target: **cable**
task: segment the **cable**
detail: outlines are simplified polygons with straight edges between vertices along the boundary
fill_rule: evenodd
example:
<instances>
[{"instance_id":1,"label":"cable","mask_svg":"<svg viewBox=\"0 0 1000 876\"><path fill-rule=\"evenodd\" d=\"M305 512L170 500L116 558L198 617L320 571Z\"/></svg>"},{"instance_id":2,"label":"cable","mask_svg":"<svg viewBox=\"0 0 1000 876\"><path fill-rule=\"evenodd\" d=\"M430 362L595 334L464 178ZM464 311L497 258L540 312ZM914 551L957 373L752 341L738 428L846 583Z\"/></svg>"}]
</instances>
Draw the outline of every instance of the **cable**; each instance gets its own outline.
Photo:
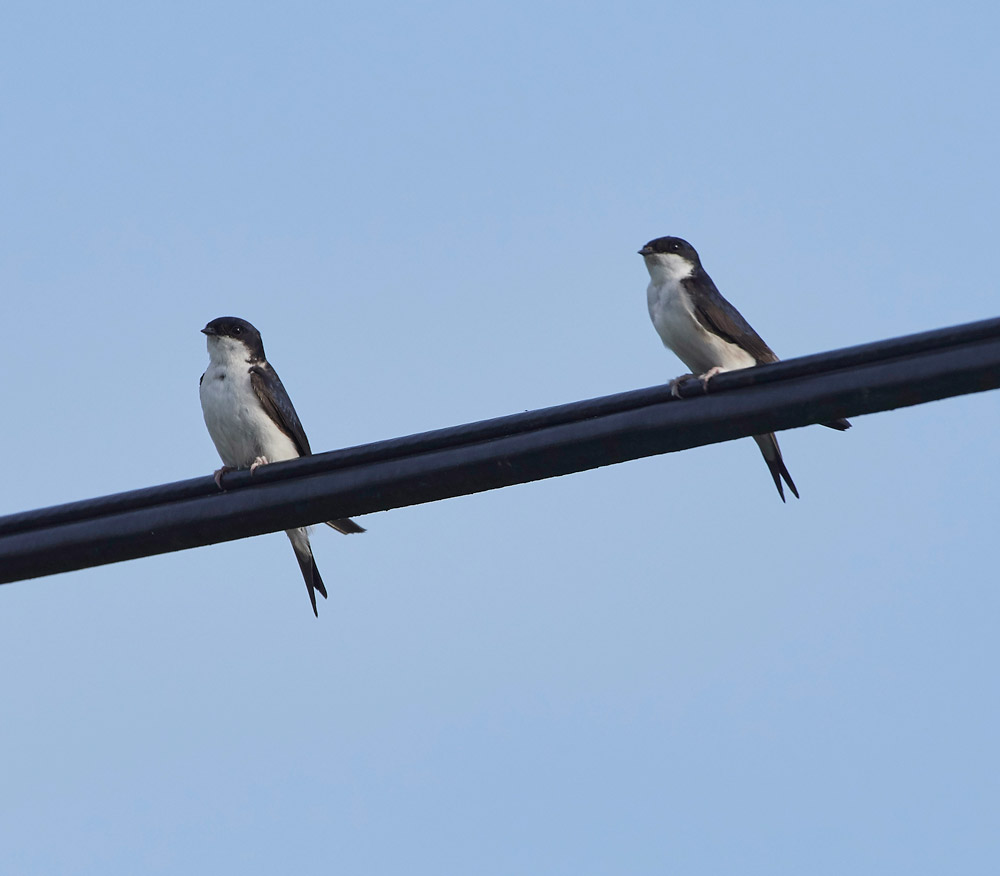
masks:
<instances>
[{"instance_id":1,"label":"cable","mask_svg":"<svg viewBox=\"0 0 1000 876\"><path fill-rule=\"evenodd\" d=\"M238 471L226 476L221 493L210 476L0 517L0 583L124 560L483 491L721 441L859 415L1000 387L1000 319L993 319L722 374L712 379L707 396L694 378L681 385L682 400L673 398L665 385L324 453L261 468L253 475Z\"/></svg>"}]
</instances>

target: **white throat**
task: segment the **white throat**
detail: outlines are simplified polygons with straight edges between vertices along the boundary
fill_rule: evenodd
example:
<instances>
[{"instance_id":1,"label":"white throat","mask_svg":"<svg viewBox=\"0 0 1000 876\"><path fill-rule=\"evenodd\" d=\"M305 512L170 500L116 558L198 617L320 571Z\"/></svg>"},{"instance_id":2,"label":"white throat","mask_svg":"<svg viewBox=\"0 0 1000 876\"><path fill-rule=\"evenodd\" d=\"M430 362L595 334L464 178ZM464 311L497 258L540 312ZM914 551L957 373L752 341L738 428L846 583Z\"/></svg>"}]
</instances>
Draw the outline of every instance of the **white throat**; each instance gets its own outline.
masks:
<instances>
[{"instance_id":1,"label":"white throat","mask_svg":"<svg viewBox=\"0 0 1000 876\"><path fill-rule=\"evenodd\" d=\"M207 336L207 348L210 359L210 366L227 370L245 368L248 363L249 352L247 346L242 342L229 337L221 336Z\"/></svg>"},{"instance_id":2,"label":"white throat","mask_svg":"<svg viewBox=\"0 0 1000 876\"><path fill-rule=\"evenodd\" d=\"M652 253L643 257L653 283L659 285L663 284L674 285L682 280L691 276L694 272L694 264L690 261L677 253Z\"/></svg>"}]
</instances>

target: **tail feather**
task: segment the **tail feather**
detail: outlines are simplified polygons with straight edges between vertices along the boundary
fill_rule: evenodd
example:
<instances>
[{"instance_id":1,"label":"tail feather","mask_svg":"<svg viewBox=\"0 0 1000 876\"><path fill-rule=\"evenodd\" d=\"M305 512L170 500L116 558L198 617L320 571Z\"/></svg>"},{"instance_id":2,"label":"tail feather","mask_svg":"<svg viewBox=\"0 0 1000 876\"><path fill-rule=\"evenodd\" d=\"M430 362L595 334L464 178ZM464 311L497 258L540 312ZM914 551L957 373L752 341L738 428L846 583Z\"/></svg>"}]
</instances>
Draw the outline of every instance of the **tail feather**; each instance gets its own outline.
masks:
<instances>
[{"instance_id":1,"label":"tail feather","mask_svg":"<svg viewBox=\"0 0 1000 876\"><path fill-rule=\"evenodd\" d=\"M782 484L783 479L795 497L799 499L799 494L789 473L784 463L778 443L773 432L765 435L753 436L759 447L771 474L782 501L786 501Z\"/></svg>"},{"instance_id":2,"label":"tail feather","mask_svg":"<svg viewBox=\"0 0 1000 876\"><path fill-rule=\"evenodd\" d=\"M286 534L291 542L293 549L306 585L314 614L318 617L318 613L315 594L317 590L323 597L327 599L327 591L315 562L309 541L307 531L304 529L286 530Z\"/></svg>"},{"instance_id":3,"label":"tail feather","mask_svg":"<svg viewBox=\"0 0 1000 876\"><path fill-rule=\"evenodd\" d=\"M343 518L324 522L330 527L343 534L355 534L367 531L353 520L349 518Z\"/></svg>"},{"instance_id":4,"label":"tail feather","mask_svg":"<svg viewBox=\"0 0 1000 876\"><path fill-rule=\"evenodd\" d=\"M821 425L840 431L844 431L851 428L851 424L847 419L841 418Z\"/></svg>"}]
</instances>

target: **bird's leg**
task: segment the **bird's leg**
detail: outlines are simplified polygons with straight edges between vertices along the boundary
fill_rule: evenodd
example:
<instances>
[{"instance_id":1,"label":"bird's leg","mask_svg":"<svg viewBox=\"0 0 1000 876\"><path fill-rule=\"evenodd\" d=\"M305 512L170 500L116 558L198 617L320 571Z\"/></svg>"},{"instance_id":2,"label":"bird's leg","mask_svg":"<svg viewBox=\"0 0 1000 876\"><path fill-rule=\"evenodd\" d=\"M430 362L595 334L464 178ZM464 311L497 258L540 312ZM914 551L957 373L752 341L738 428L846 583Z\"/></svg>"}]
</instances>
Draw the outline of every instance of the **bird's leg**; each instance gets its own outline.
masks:
<instances>
[{"instance_id":1,"label":"bird's leg","mask_svg":"<svg viewBox=\"0 0 1000 876\"><path fill-rule=\"evenodd\" d=\"M681 398L680 388L680 384L689 378L695 377L694 373L686 373L671 380L669 384L671 395L676 398Z\"/></svg>"},{"instance_id":2,"label":"bird's leg","mask_svg":"<svg viewBox=\"0 0 1000 876\"><path fill-rule=\"evenodd\" d=\"M708 384L709 380L717 374L723 372L725 369L719 366L715 366L704 373L697 378L701 381L704 390L707 392Z\"/></svg>"},{"instance_id":3,"label":"bird's leg","mask_svg":"<svg viewBox=\"0 0 1000 876\"><path fill-rule=\"evenodd\" d=\"M269 460L264 456L257 456L250 466L250 470L251 476L259 466L268 464Z\"/></svg>"},{"instance_id":4,"label":"bird's leg","mask_svg":"<svg viewBox=\"0 0 1000 876\"><path fill-rule=\"evenodd\" d=\"M216 483L220 490L224 488L222 484L222 476L226 473L236 470L236 468L231 466L224 466L215 471L213 476Z\"/></svg>"}]
</instances>

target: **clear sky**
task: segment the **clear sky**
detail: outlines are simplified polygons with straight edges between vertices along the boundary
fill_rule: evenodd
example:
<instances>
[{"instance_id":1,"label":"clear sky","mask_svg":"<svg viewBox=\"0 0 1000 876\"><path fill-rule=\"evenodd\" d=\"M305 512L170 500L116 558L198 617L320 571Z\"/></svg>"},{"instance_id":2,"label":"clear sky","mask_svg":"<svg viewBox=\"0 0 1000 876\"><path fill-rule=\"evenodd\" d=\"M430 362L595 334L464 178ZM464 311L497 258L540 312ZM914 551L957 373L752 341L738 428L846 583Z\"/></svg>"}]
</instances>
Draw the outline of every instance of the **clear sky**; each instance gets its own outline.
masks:
<instances>
[{"instance_id":1,"label":"clear sky","mask_svg":"<svg viewBox=\"0 0 1000 876\"><path fill-rule=\"evenodd\" d=\"M223 314L254 322L319 451L661 383L685 370L661 345L647 317L641 244L666 233L690 239L720 288L781 356L789 357L997 315L998 8L988 3L223 3L11 3L0 14L1 283L4 291L5 513L208 474L220 464L202 421L196 385L207 361L202 325ZM781 435L786 462L803 496L783 506L750 439L366 518L363 537L315 530L313 548L331 594L315 620L288 541L279 534L0 587L0 870L12 873L716 874L995 873L1000 855L997 526L997 393L860 418L845 435L815 427Z\"/></svg>"}]
</instances>

